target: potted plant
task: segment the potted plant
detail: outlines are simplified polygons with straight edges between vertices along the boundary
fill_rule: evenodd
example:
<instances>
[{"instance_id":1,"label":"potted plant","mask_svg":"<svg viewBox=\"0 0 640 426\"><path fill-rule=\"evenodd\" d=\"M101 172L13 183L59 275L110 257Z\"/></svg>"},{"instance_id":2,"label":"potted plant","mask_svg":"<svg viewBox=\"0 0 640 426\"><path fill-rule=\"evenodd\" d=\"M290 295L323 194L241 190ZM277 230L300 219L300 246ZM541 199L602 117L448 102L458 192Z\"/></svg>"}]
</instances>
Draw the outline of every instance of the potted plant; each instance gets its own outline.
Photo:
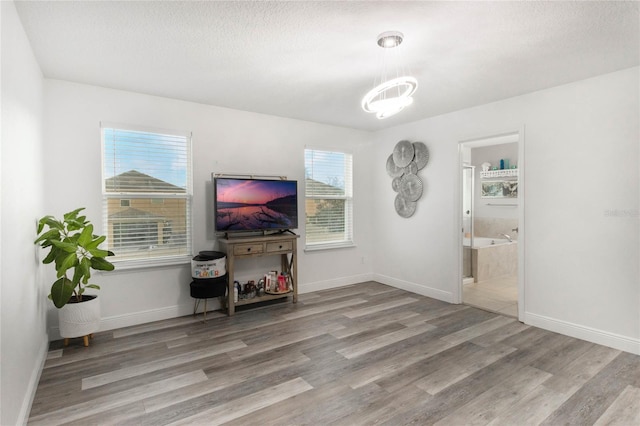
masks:
<instances>
[{"instance_id":1,"label":"potted plant","mask_svg":"<svg viewBox=\"0 0 640 426\"><path fill-rule=\"evenodd\" d=\"M44 264L54 263L58 278L52 285L49 297L58 309L60 334L65 340L65 346L69 338L84 337L84 345L88 347L88 339L100 326L100 306L96 295L84 294L87 289L100 289L98 285L88 283L91 276L91 269L109 271L114 270L114 265L106 260L106 256L114 256L113 252L99 248L100 244L105 241L106 237L93 235L93 226L87 218L78 214L85 208L79 208L63 215L62 221L51 216L45 216L38 221L37 229L38 237L34 243L40 245L43 249L50 248L48 255L42 260Z\"/></svg>"}]
</instances>

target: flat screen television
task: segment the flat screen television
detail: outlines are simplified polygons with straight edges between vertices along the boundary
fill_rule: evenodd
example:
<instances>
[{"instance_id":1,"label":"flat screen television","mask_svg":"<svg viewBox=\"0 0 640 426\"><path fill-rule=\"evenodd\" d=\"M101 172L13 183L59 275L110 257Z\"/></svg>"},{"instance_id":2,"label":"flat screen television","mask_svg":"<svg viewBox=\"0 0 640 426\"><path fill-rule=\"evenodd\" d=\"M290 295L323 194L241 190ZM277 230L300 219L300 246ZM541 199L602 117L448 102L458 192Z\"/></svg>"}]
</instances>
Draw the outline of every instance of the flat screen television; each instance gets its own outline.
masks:
<instances>
[{"instance_id":1,"label":"flat screen television","mask_svg":"<svg viewBox=\"0 0 640 426\"><path fill-rule=\"evenodd\" d=\"M269 231L281 231L294 229L298 227L297 181L287 180L251 179L238 178L214 177L215 227L216 232Z\"/></svg>"}]
</instances>

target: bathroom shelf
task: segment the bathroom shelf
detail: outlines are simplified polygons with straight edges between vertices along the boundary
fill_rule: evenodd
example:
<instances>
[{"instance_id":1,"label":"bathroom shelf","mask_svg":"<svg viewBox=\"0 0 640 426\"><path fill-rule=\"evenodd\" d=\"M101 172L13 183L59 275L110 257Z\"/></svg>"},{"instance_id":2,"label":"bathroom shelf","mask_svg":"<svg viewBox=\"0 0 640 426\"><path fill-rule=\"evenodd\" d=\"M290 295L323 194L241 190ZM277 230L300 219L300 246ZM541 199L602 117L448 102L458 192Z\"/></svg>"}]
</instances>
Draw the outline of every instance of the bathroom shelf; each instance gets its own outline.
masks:
<instances>
[{"instance_id":1,"label":"bathroom shelf","mask_svg":"<svg viewBox=\"0 0 640 426\"><path fill-rule=\"evenodd\" d=\"M518 174L519 169L501 169L503 170L498 170L480 171L480 177L484 179L488 178L509 177L519 177L519 172Z\"/></svg>"}]
</instances>

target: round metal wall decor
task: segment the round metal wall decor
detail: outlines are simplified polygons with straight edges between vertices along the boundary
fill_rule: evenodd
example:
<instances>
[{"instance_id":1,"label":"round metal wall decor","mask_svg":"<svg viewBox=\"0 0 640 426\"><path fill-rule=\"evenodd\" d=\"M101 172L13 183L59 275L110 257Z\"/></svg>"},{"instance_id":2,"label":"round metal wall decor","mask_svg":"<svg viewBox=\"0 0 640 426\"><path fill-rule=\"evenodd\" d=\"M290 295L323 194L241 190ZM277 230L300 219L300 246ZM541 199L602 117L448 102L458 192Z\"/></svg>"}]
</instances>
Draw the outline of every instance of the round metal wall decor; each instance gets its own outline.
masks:
<instances>
[{"instance_id":1,"label":"round metal wall decor","mask_svg":"<svg viewBox=\"0 0 640 426\"><path fill-rule=\"evenodd\" d=\"M418 171L425 167L428 162L429 158L429 153L428 149L424 143L420 142L415 142L413 143L415 154L415 161L417 165Z\"/></svg>"},{"instance_id":2,"label":"round metal wall decor","mask_svg":"<svg viewBox=\"0 0 640 426\"><path fill-rule=\"evenodd\" d=\"M393 160L396 166L401 167L405 167L410 164L414 157L414 147L412 143L406 140L404 140L397 143L393 151Z\"/></svg>"},{"instance_id":3,"label":"round metal wall decor","mask_svg":"<svg viewBox=\"0 0 640 426\"><path fill-rule=\"evenodd\" d=\"M421 142L416 142L412 143L407 140L401 140L396 144L391 155L387 158L386 167L387 173L392 179L392 188L397 194L394 203L395 209L399 216L406 218L411 217L415 212L417 207L417 203L424 191L424 184L422 180L418 175L418 171L423 169L427 165L430 156L427 146Z\"/></svg>"},{"instance_id":4,"label":"round metal wall decor","mask_svg":"<svg viewBox=\"0 0 640 426\"><path fill-rule=\"evenodd\" d=\"M413 175L417 174L418 170L418 169L417 165L415 161L412 161L409 165L404 168L404 173L407 174L413 174Z\"/></svg>"},{"instance_id":5,"label":"round metal wall decor","mask_svg":"<svg viewBox=\"0 0 640 426\"><path fill-rule=\"evenodd\" d=\"M410 201L403 198L401 194L398 194L395 199L395 208L397 212L401 217L408 218L412 216L416 210L417 204L415 201Z\"/></svg>"},{"instance_id":6,"label":"round metal wall decor","mask_svg":"<svg viewBox=\"0 0 640 426\"><path fill-rule=\"evenodd\" d=\"M388 157L386 165L387 173L388 173L390 177L394 178L402 176L404 173L404 168L400 167L398 167L395 163L393 158L393 154L392 154Z\"/></svg>"},{"instance_id":7,"label":"round metal wall decor","mask_svg":"<svg viewBox=\"0 0 640 426\"><path fill-rule=\"evenodd\" d=\"M395 178L392 181L392 188L395 192L399 192L400 190L400 186L402 179L402 177L400 176Z\"/></svg>"},{"instance_id":8,"label":"round metal wall decor","mask_svg":"<svg viewBox=\"0 0 640 426\"><path fill-rule=\"evenodd\" d=\"M402 177L399 188L400 188L399 192L401 196L405 199L409 201L417 201L421 197L423 190L423 186L422 182L418 176L414 174L407 174Z\"/></svg>"}]
</instances>

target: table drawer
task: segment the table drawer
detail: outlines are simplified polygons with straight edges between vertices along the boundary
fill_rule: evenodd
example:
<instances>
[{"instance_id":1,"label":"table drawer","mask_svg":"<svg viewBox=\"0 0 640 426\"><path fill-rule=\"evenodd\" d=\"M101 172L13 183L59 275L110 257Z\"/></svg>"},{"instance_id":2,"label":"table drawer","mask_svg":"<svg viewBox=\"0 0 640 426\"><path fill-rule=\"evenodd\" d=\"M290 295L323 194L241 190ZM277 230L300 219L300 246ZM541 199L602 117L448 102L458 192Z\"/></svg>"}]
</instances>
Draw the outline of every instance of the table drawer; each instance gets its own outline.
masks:
<instances>
[{"instance_id":1,"label":"table drawer","mask_svg":"<svg viewBox=\"0 0 640 426\"><path fill-rule=\"evenodd\" d=\"M235 245L233 250L235 255L243 255L250 254L263 253L264 249L264 244L247 243L249 244L239 244Z\"/></svg>"},{"instance_id":2,"label":"table drawer","mask_svg":"<svg viewBox=\"0 0 640 426\"><path fill-rule=\"evenodd\" d=\"M291 241L287 241L283 242L273 242L267 243L267 249L266 247L267 252L272 252L291 251L293 246Z\"/></svg>"}]
</instances>

